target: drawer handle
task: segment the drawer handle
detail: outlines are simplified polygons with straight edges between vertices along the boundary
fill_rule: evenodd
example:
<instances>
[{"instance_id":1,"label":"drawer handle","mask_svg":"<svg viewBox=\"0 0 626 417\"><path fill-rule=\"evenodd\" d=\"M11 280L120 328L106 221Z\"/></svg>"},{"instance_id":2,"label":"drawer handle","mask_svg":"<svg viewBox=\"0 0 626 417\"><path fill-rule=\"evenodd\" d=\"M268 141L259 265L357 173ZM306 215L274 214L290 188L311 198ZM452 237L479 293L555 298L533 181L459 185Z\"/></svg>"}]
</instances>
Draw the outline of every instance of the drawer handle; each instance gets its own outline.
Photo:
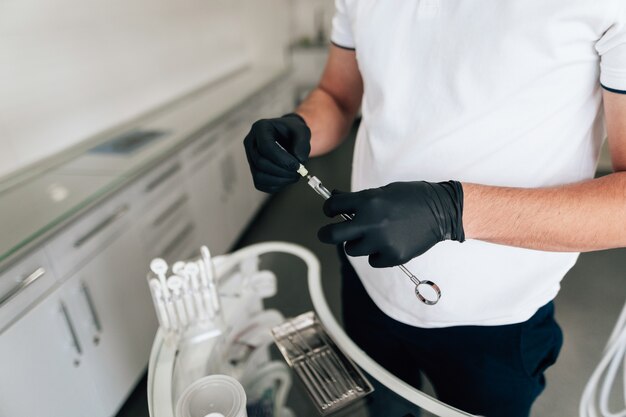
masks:
<instances>
[{"instance_id":1,"label":"drawer handle","mask_svg":"<svg viewBox=\"0 0 626 417\"><path fill-rule=\"evenodd\" d=\"M74 248L79 248L96 235L98 234L107 227L122 217L129 209L128 204L120 207L112 214L99 223L92 229L84 235L74 242Z\"/></svg>"},{"instance_id":2,"label":"drawer handle","mask_svg":"<svg viewBox=\"0 0 626 417\"><path fill-rule=\"evenodd\" d=\"M0 298L0 307L5 304L36 281L45 275L46 272L44 268L40 267L33 272L20 280L20 282Z\"/></svg>"},{"instance_id":3,"label":"drawer handle","mask_svg":"<svg viewBox=\"0 0 626 417\"><path fill-rule=\"evenodd\" d=\"M194 148L194 150L193 155L197 155L199 154L208 148L215 143L217 137L213 136L207 139L206 139L200 144Z\"/></svg>"},{"instance_id":4,"label":"drawer handle","mask_svg":"<svg viewBox=\"0 0 626 417\"><path fill-rule=\"evenodd\" d=\"M180 163L176 163L171 167L156 178L148 184L145 188L145 193L148 193L152 191L169 178L179 171L181 167Z\"/></svg>"},{"instance_id":5,"label":"drawer handle","mask_svg":"<svg viewBox=\"0 0 626 417\"><path fill-rule=\"evenodd\" d=\"M72 339L72 344L76 351L77 355L82 355L82 348L80 343L78 339L77 333L71 319L65 303L61 302L60 305L61 311L63 315L65 320ZM76 367L79 363L76 359L75 363Z\"/></svg>"},{"instance_id":6,"label":"drawer handle","mask_svg":"<svg viewBox=\"0 0 626 417\"><path fill-rule=\"evenodd\" d=\"M101 322L97 313L93 299L93 298L89 289L85 282L81 282L81 290L86 301L88 308L89 309L94 327L99 334L102 330ZM97 344L99 340L99 336L94 336L94 343Z\"/></svg>"},{"instance_id":7,"label":"drawer handle","mask_svg":"<svg viewBox=\"0 0 626 417\"><path fill-rule=\"evenodd\" d=\"M193 223L188 223L172 240L163 250L164 256L167 258L184 240L187 236L189 234L193 231L194 226Z\"/></svg>"},{"instance_id":8,"label":"drawer handle","mask_svg":"<svg viewBox=\"0 0 626 417\"><path fill-rule=\"evenodd\" d=\"M180 197L173 203L164 210L153 222L153 227L157 227L167 220L173 213L175 213L178 208L188 201L189 197L187 194L184 194Z\"/></svg>"}]
</instances>

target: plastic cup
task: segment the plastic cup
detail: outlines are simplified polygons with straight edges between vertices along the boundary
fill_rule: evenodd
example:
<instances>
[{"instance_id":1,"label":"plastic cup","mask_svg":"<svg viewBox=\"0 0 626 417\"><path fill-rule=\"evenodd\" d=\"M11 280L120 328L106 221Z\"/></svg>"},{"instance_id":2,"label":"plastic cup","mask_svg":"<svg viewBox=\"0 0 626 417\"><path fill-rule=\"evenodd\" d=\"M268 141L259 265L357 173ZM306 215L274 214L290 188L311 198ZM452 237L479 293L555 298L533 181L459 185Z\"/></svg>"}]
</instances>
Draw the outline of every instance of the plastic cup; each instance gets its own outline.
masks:
<instances>
[{"instance_id":1,"label":"plastic cup","mask_svg":"<svg viewBox=\"0 0 626 417\"><path fill-rule=\"evenodd\" d=\"M188 386L178 400L176 408L176 417L247 417L246 406L246 394L241 384L235 379L226 375L212 375L201 378Z\"/></svg>"}]
</instances>

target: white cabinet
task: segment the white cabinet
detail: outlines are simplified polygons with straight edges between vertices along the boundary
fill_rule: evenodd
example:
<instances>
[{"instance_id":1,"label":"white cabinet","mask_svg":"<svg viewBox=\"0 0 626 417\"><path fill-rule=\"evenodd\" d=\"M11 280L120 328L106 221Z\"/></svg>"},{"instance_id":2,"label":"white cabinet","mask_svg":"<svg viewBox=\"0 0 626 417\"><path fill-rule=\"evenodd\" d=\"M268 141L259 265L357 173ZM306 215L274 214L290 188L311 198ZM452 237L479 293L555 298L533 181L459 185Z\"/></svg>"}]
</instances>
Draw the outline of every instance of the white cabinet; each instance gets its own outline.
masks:
<instances>
[{"instance_id":1,"label":"white cabinet","mask_svg":"<svg viewBox=\"0 0 626 417\"><path fill-rule=\"evenodd\" d=\"M62 297L66 300L70 316L75 320L76 330L84 351L84 359L88 364L91 371L91 379L97 390L104 415L110 416L115 414L147 365L151 343L156 331L156 322L146 278L146 265L143 261L141 240L131 228L119 236L107 246L95 257L71 277L64 286Z\"/></svg>"},{"instance_id":2,"label":"white cabinet","mask_svg":"<svg viewBox=\"0 0 626 417\"><path fill-rule=\"evenodd\" d=\"M157 201L149 207L145 209L138 219L144 243L150 258L161 257L169 262L189 257L193 250L190 246L198 247L200 243L190 202L191 198L190 194L186 189L185 182L181 180L177 187L161 193Z\"/></svg>"},{"instance_id":3,"label":"white cabinet","mask_svg":"<svg viewBox=\"0 0 626 417\"><path fill-rule=\"evenodd\" d=\"M240 124L232 129L227 135L228 145L225 158L223 164L229 164L228 171L230 176L229 191L232 207L231 228L236 231L235 234L239 235L247 225L262 203L267 198L267 194L259 191L255 189L252 178L244 147L242 142L249 126Z\"/></svg>"},{"instance_id":4,"label":"white cabinet","mask_svg":"<svg viewBox=\"0 0 626 417\"><path fill-rule=\"evenodd\" d=\"M97 256L98 252L105 242L111 239L125 227L131 206L131 198L126 192L104 203L76 221L49 242L46 249L52 261L57 277L63 280L90 258Z\"/></svg>"},{"instance_id":5,"label":"white cabinet","mask_svg":"<svg viewBox=\"0 0 626 417\"><path fill-rule=\"evenodd\" d=\"M258 208L264 197L254 188L243 146L243 141L246 131L245 125L240 121L229 123L225 129L219 131L204 156L195 158L191 164L188 179L193 201L194 213L201 228L201 240L206 243L214 254L221 254L226 252L234 243Z\"/></svg>"},{"instance_id":6,"label":"white cabinet","mask_svg":"<svg viewBox=\"0 0 626 417\"><path fill-rule=\"evenodd\" d=\"M215 255L225 253L234 243L269 195L255 190L243 145L243 141L253 122L263 117L276 117L293 110L293 91L291 81L287 80L273 86L263 94L256 97L216 127L204 133L200 137L181 152L180 158L183 163L187 185L191 197L190 202L197 226L200 241L208 246Z\"/></svg>"},{"instance_id":7,"label":"white cabinet","mask_svg":"<svg viewBox=\"0 0 626 417\"><path fill-rule=\"evenodd\" d=\"M150 259L156 257L161 257L169 261L187 258L196 250L200 243L198 236L196 223L190 204L191 197L185 179L186 163L182 164L178 154L174 154L169 158L147 174L130 188L133 195L133 202L136 212L136 223L141 232L142 242ZM148 268L148 260L144 264L144 269Z\"/></svg>"},{"instance_id":8,"label":"white cabinet","mask_svg":"<svg viewBox=\"0 0 626 417\"><path fill-rule=\"evenodd\" d=\"M0 417L111 417L117 412L147 365L151 345L157 326L146 277L150 258L159 255L171 261L190 257L200 244L206 244L215 255L225 253L234 243L266 197L254 189L242 142L253 121L263 116L273 117L290 111L289 95L280 85L265 99L260 96L228 119L159 165L130 186L77 220L28 257L0 273Z\"/></svg>"},{"instance_id":9,"label":"white cabinet","mask_svg":"<svg viewBox=\"0 0 626 417\"><path fill-rule=\"evenodd\" d=\"M91 380L91 371L83 359L84 349L83 342L79 340L75 319L69 315L67 304L59 295L58 290L29 312L0 336L0 416L5 417L86 417L106 417L101 412L101 407Z\"/></svg>"},{"instance_id":10,"label":"white cabinet","mask_svg":"<svg viewBox=\"0 0 626 417\"><path fill-rule=\"evenodd\" d=\"M58 284L48 258L43 249L37 249L28 256L0 273L0 333L28 311L31 306L35 304Z\"/></svg>"},{"instance_id":11,"label":"white cabinet","mask_svg":"<svg viewBox=\"0 0 626 417\"><path fill-rule=\"evenodd\" d=\"M186 178L191 197L190 202L197 226L197 230L200 242L208 246L213 254L222 254L226 252L232 242L232 234L229 230L228 219L231 214L228 207L228 196L223 178L224 154L223 141L219 140L218 132L209 132L196 143L191 145L188 149L184 150L181 156L185 160Z\"/></svg>"},{"instance_id":12,"label":"white cabinet","mask_svg":"<svg viewBox=\"0 0 626 417\"><path fill-rule=\"evenodd\" d=\"M140 238L131 227L110 240L110 235L97 254L42 302L27 313L0 335L0 417L45 416L110 417L116 413L143 372L147 364L152 340L156 331L156 323L146 278L146 260Z\"/></svg>"}]
</instances>

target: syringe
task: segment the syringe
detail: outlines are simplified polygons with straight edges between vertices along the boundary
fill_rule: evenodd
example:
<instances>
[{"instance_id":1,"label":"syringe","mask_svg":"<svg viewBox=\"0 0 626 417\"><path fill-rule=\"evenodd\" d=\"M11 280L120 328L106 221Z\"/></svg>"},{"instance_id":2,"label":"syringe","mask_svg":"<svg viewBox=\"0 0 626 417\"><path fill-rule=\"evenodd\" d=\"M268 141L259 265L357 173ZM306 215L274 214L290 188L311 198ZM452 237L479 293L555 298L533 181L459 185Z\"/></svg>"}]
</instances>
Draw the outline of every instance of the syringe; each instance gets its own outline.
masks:
<instances>
[{"instance_id":1,"label":"syringe","mask_svg":"<svg viewBox=\"0 0 626 417\"><path fill-rule=\"evenodd\" d=\"M441 296L441 290L434 282L427 280L420 280L412 273L408 269L405 265L401 264L397 266L415 285L415 293L418 299L426 305L435 305L439 300ZM301 163L297 171L302 177L306 177L308 181L308 185L319 195L323 197L325 200L330 198L332 194L327 188L323 186L321 181L315 175L310 175L308 171ZM424 297L420 292L420 286L425 287L429 287L432 294L433 295L429 298ZM353 215L342 213L341 216L344 220L348 221L353 220Z\"/></svg>"}]
</instances>

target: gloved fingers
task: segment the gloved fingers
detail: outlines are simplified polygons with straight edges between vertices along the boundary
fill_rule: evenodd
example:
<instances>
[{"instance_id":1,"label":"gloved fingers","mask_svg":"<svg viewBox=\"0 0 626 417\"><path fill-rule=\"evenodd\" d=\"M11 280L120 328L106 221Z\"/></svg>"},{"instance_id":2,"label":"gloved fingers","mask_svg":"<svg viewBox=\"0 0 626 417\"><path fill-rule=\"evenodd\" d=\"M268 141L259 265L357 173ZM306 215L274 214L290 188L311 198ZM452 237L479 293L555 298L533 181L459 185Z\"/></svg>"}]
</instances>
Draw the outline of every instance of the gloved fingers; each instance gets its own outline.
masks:
<instances>
[{"instance_id":1,"label":"gloved fingers","mask_svg":"<svg viewBox=\"0 0 626 417\"><path fill-rule=\"evenodd\" d=\"M260 154L275 164L289 171L297 171L300 164L299 160L288 152L284 147L279 146L276 142L281 143L282 136L274 127L271 123L265 122L256 122L253 128L255 136L255 144Z\"/></svg>"},{"instance_id":2,"label":"gloved fingers","mask_svg":"<svg viewBox=\"0 0 626 417\"><path fill-rule=\"evenodd\" d=\"M325 215L329 217L334 217L341 214L352 214L356 213L358 207L361 199L359 193L340 192L338 193L333 192L332 196L324 202L323 208Z\"/></svg>"},{"instance_id":3,"label":"gloved fingers","mask_svg":"<svg viewBox=\"0 0 626 417\"><path fill-rule=\"evenodd\" d=\"M371 243L366 237L362 237L354 240L347 241L344 248L347 255L354 257L363 256L369 255L373 253L377 250L376 246Z\"/></svg>"},{"instance_id":4,"label":"gloved fingers","mask_svg":"<svg viewBox=\"0 0 626 417\"><path fill-rule=\"evenodd\" d=\"M279 134L278 139L279 143L302 164L307 163L311 148L310 142L311 136L311 132L304 119L299 115L295 113L291 113L273 121L273 126Z\"/></svg>"},{"instance_id":5,"label":"gloved fingers","mask_svg":"<svg viewBox=\"0 0 626 417\"><path fill-rule=\"evenodd\" d=\"M327 225L319 229L318 234L318 238L321 242L331 244L336 244L357 239L363 235L363 228L359 225L351 221L345 221Z\"/></svg>"},{"instance_id":6,"label":"gloved fingers","mask_svg":"<svg viewBox=\"0 0 626 417\"><path fill-rule=\"evenodd\" d=\"M395 262L381 252L377 252L369 255L368 262L372 267L377 268L383 268L395 266L400 264Z\"/></svg>"},{"instance_id":7,"label":"gloved fingers","mask_svg":"<svg viewBox=\"0 0 626 417\"><path fill-rule=\"evenodd\" d=\"M299 160L300 163L305 164L308 160L311 149L310 140L310 130L305 124L302 128L306 129L306 132L302 132L293 137L291 151L295 157Z\"/></svg>"},{"instance_id":8,"label":"gloved fingers","mask_svg":"<svg viewBox=\"0 0 626 417\"><path fill-rule=\"evenodd\" d=\"M298 181L298 178L288 178L271 175L266 173L262 171L253 172L253 179L255 187L260 191L269 193L273 193L278 191L286 186L294 183Z\"/></svg>"},{"instance_id":9,"label":"gloved fingers","mask_svg":"<svg viewBox=\"0 0 626 417\"><path fill-rule=\"evenodd\" d=\"M254 168L258 171L261 171L273 176L282 177L292 179L296 179L301 178L297 171L293 171L282 168L260 154L256 148L257 147L252 147L246 154L250 166Z\"/></svg>"}]
</instances>

